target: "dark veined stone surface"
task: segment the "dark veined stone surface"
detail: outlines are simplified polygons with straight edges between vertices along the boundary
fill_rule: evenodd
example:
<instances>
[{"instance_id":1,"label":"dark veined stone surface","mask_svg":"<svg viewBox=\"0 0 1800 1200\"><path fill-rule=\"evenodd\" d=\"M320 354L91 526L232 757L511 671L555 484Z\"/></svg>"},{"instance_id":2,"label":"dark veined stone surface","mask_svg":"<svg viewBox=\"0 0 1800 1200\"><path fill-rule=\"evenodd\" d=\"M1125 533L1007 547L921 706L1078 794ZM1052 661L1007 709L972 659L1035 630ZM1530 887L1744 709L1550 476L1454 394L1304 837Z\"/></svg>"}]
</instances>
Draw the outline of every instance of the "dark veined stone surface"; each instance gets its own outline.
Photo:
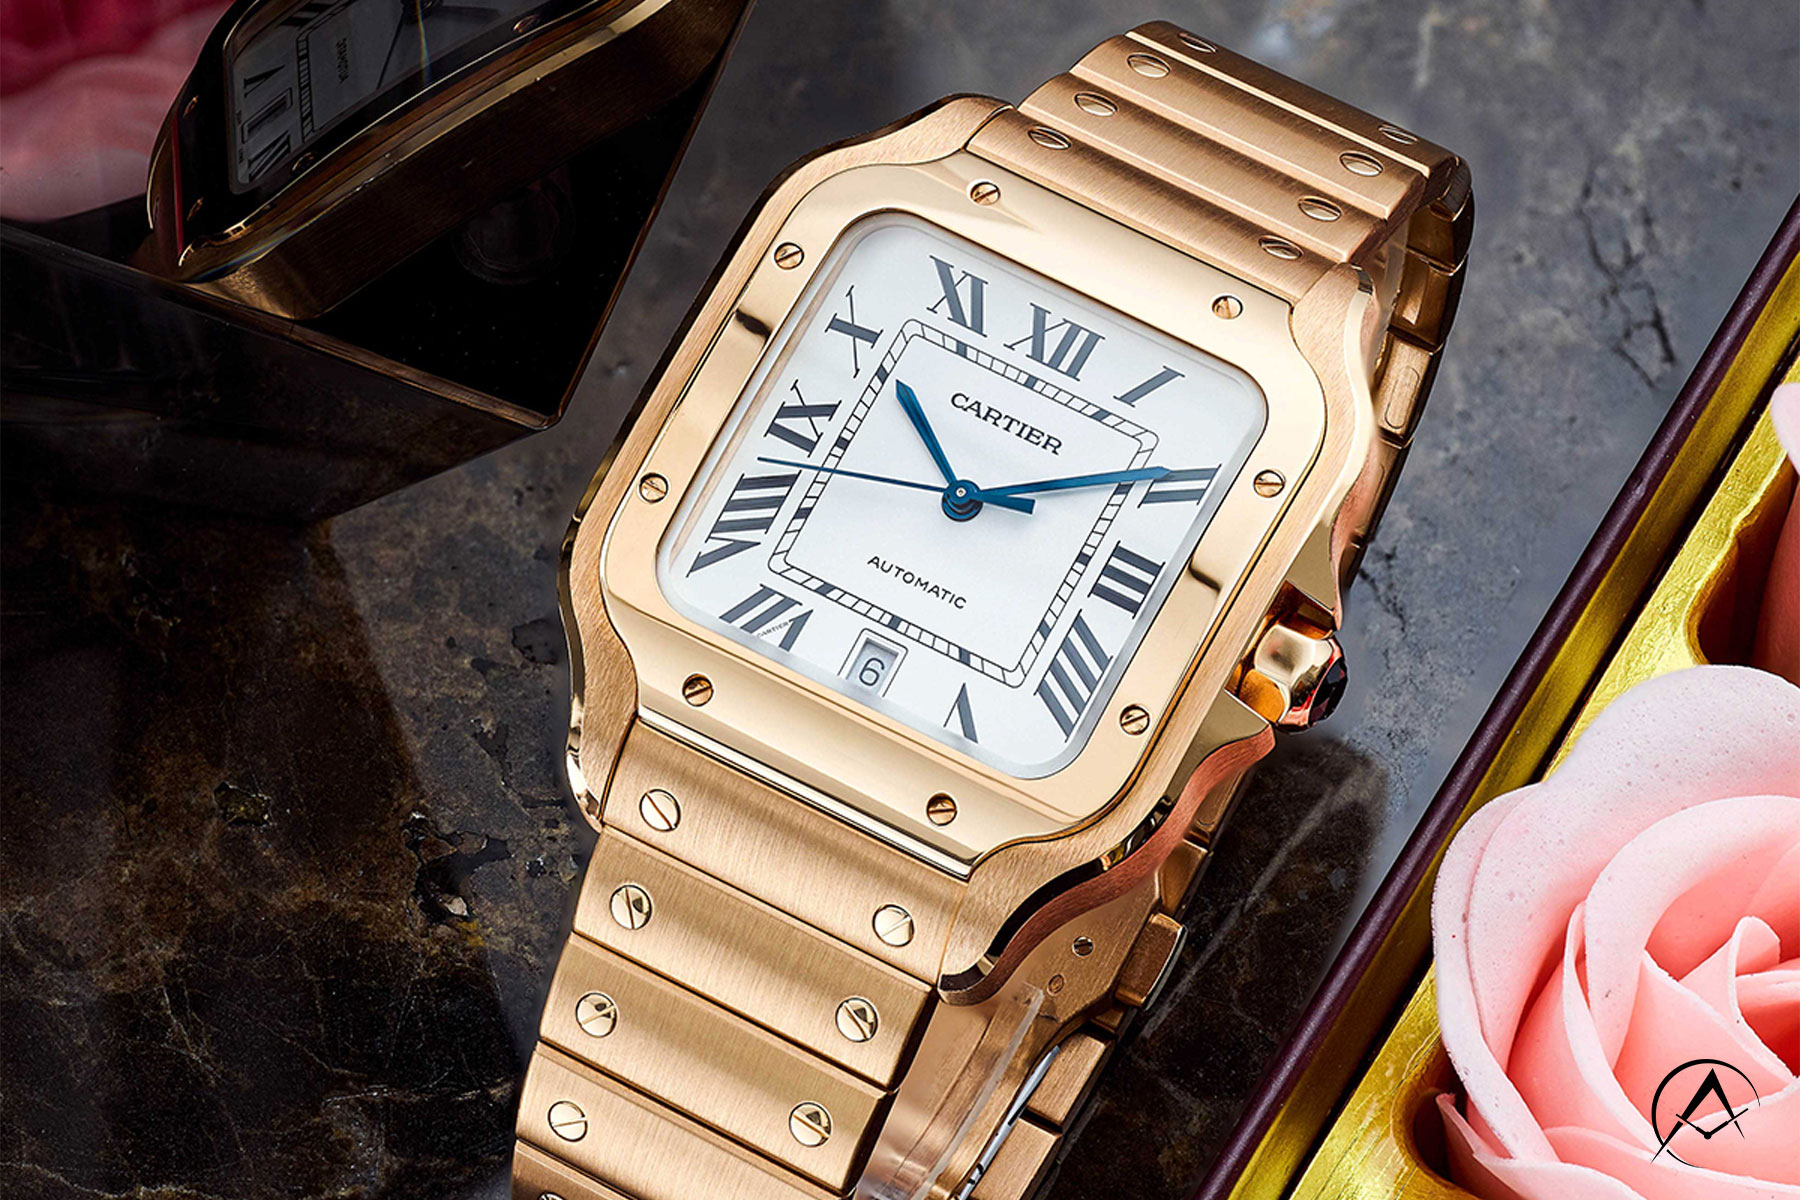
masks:
<instances>
[{"instance_id":1,"label":"dark veined stone surface","mask_svg":"<svg viewBox=\"0 0 1800 1200\"><path fill-rule=\"evenodd\" d=\"M1186 1195L1621 483L1797 190L1800 125L1793 89L1800 11L1754 0L1654 4L1308 0L1103 5L1067 0L761 0L568 416L556 429L318 527L294 531L192 514L10 497L5 511L0 763L0 1175L10 1196L168 1199L503 1196L517 1086L592 839L560 782L568 660L557 629L556 555L571 512L626 410L733 232L768 180L800 153L888 122L954 90L1018 98L1118 28L1163 15L1460 151L1473 163L1479 218L1460 318L1407 468L1363 567L1342 640L1358 676L1329 726L1284 741L1243 800L1213 864L1164 1002L1115 1061L1053 1194L1061 1200L1172 1200Z\"/></svg>"}]
</instances>

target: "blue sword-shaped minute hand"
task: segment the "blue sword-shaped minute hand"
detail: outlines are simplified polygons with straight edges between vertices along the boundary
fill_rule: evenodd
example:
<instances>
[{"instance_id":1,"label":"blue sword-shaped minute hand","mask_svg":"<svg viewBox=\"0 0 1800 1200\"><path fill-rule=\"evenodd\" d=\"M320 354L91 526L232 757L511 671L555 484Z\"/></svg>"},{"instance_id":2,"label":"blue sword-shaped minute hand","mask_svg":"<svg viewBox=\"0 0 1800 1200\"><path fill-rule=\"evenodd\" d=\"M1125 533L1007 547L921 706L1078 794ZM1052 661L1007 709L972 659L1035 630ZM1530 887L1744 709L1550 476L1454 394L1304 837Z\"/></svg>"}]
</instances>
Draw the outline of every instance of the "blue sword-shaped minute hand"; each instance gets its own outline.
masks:
<instances>
[{"instance_id":1,"label":"blue sword-shaped minute hand","mask_svg":"<svg viewBox=\"0 0 1800 1200\"><path fill-rule=\"evenodd\" d=\"M1171 473L1170 469L1162 467L1146 467L1133 469L1080 475L976 490L972 498L985 502L996 503L1028 493L1066 490L1160 479Z\"/></svg>"},{"instance_id":2,"label":"blue sword-shaped minute hand","mask_svg":"<svg viewBox=\"0 0 1800 1200\"><path fill-rule=\"evenodd\" d=\"M943 476L946 487L955 484L958 478L952 468L937 436L928 421L914 391L906 383L895 380L895 388L897 399Z\"/></svg>"},{"instance_id":3,"label":"blue sword-shaped minute hand","mask_svg":"<svg viewBox=\"0 0 1800 1200\"><path fill-rule=\"evenodd\" d=\"M798 468L828 474L840 475L877 483L902 487L942 494L945 490L942 485L907 480L841 468L831 467L795 460L780 459L767 456L759 456L757 461L769 464ZM1028 499L1009 497L1000 497L991 501L998 506L1026 513L1033 512L1034 502Z\"/></svg>"}]
</instances>

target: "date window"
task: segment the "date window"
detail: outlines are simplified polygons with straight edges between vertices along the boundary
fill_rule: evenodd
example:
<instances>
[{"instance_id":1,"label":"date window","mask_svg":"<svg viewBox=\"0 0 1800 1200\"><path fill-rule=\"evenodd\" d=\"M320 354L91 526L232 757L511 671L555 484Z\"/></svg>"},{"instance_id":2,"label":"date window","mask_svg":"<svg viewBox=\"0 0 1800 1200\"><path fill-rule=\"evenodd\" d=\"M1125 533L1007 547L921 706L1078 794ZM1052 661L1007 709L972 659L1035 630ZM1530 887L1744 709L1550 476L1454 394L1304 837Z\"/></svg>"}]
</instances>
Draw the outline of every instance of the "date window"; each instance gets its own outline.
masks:
<instances>
[{"instance_id":1,"label":"date window","mask_svg":"<svg viewBox=\"0 0 1800 1200\"><path fill-rule=\"evenodd\" d=\"M853 684L879 695L885 693L903 654L900 648L880 638L871 631L864 631L846 663L844 674Z\"/></svg>"}]
</instances>

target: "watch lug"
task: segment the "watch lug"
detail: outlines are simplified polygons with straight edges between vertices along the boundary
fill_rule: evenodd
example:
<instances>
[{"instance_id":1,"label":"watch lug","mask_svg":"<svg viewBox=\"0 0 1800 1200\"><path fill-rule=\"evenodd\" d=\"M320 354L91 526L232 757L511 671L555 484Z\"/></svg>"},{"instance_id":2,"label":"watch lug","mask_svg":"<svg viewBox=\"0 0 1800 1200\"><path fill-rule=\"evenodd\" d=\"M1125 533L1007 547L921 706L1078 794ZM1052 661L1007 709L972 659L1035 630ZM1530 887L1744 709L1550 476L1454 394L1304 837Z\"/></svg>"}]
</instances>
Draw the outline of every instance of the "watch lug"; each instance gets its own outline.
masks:
<instances>
[{"instance_id":1,"label":"watch lug","mask_svg":"<svg viewBox=\"0 0 1800 1200\"><path fill-rule=\"evenodd\" d=\"M1146 1007L1159 992L1185 938L1185 927L1179 922L1162 912L1154 912L1144 925L1120 969L1115 986L1114 997L1120 1004L1133 1008Z\"/></svg>"},{"instance_id":2,"label":"watch lug","mask_svg":"<svg viewBox=\"0 0 1800 1200\"><path fill-rule=\"evenodd\" d=\"M1336 522L1335 517L1317 524L1288 571L1284 581L1288 589L1297 594L1297 599L1307 602L1331 624L1335 625L1343 609L1338 566L1333 546L1333 532Z\"/></svg>"},{"instance_id":3,"label":"watch lug","mask_svg":"<svg viewBox=\"0 0 1800 1200\"><path fill-rule=\"evenodd\" d=\"M1330 408L1347 416L1327 437L1341 448L1327 457L1339 466L1311 519L1318 522L1287 574L1290 584L1331 613L1333 626L1342 622L1345 566L1354 556L1355 523L1345 514L1367 510L1361 492L1380 483L1368 470L1377 436L1371 383L1387 319L1375 283L1364 270L1342 263L1324 273L1294 306L1291 325L1296 344L1325 391Z\"/></svg>"},{"instance_id":4,"label":"watch lug","mask_svg":"<svg viewBox=\"0 0 1800 1200\"><path fill-rule=\"evenodd\" d=\"M1182 843L1205 801L1222 790L1233 788L1239 777L1268 752L1274 742L1271 726L1230 693L1220 696L1202 730L1228 730L1231 739L1213 743L1215 748L1199 762L1161 820L1136 847L1115 862L1067 888L1046 897L1035 896L1026 903L1036 907L1018 912L1004 924L1013 931L999 940L975 963L939 978L939 997L951 1005L978 1004L999 991L1027 957L1066 923L1121 896L1156 874Z\"/></svg>"}]
</instances>

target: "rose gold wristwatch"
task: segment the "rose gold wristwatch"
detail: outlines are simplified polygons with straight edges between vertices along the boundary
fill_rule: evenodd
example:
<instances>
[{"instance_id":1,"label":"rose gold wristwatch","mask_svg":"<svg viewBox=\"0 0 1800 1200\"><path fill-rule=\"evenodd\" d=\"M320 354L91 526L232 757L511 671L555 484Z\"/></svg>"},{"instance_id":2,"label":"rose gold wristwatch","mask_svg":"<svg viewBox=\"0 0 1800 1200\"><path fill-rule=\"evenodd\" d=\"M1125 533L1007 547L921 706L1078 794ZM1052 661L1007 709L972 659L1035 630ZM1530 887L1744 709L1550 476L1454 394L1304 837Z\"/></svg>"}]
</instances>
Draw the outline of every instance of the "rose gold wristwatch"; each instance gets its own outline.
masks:
<instances>
[{"instance_id":1,"label":"rose gold wristwatch","mask_svg":"<svg viewBox=\"0 0 1800 1200\"><path fill-rule=\"evenodd\" d=\"M1152 998L1180 944L1182 906L1244 773L1283 728L1320 720L1342 694L1341 597L1411 437L1455 303L1472 217L1468 171L1455 155L1177 28L1155 23L1105 42L1018 107L966 96L799 164L765 197L646 394L634 428L583 504L565 550L576 698L568 761L575 792L600 833L520 1102L513 1194L523 1200L1029 1197L1052 1171L1063 1136L1125 1022Z\"/></svg>"}]
</instances>

